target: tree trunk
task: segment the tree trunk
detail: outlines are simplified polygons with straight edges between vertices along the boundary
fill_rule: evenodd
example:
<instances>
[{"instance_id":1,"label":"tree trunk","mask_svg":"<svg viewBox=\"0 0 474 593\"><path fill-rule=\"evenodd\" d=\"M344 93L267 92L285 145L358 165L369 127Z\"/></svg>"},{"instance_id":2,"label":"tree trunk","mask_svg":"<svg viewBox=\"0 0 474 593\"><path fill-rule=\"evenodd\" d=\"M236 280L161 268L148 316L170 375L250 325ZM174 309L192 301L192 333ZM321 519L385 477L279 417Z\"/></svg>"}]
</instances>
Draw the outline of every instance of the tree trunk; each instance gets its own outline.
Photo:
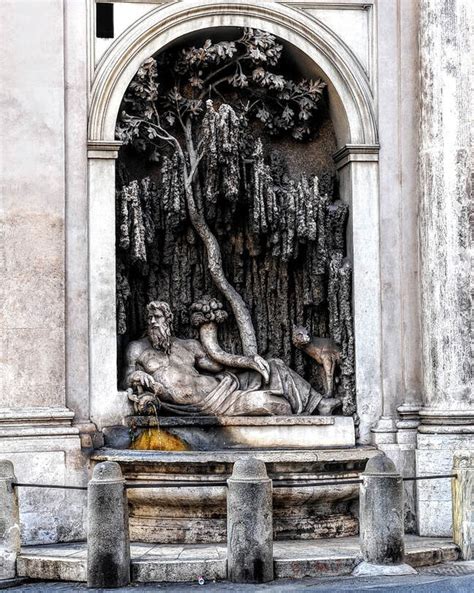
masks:
<instances>
[{"instance_id":1,"label":"tree trunk","mask_svg":"<svg viewBox=\"0 0 474 593\"><path fill-rule=\"evenodd\" d=\"M186 199L191 223L206 247L209 272L214 283L227 300L234 314L241 338L243 353L247 356L257 354L257 340L250 313L241 296L229 282L224 274L220 247L216 238L207 224L203 215L196 206L194 191L200 191L199 180L193 182L193 178L186 178L185 183ZM190 161L190 171L196 171L198 164L192 134L191 123L188 119L186 123L186 144Z\"/></svg>"}]
</instances>

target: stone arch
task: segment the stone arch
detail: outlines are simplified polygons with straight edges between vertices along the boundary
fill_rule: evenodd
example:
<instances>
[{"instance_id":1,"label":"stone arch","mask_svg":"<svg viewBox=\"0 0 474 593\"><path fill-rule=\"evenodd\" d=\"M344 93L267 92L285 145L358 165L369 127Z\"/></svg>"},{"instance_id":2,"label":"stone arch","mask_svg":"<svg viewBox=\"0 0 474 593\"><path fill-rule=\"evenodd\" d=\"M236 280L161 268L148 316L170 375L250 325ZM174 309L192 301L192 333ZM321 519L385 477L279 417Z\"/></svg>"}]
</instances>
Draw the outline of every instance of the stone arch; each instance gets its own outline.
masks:
<instances>
[{"instance_id":1,"label":"stone arch","mask_svg":"<svg viewBox=\"0 0 474 593\"><path fill-rule=\"evenodd\" d=\"M330 96L337 139L340 147L349 144L377 144L377 129L369 81L362 66L344 42L327 27L316 19L277 3L255 3L248 1L235 0L202 2L194 1L185 3L177 2L170 6L156 8L137 21L118 38L105 54L99 65L92 89L89 123L89 141L113 141L116 118L121 101L128 85L143 61L173 41L188 33L210 28L232 26L250 26L264 29L297 47L311 59L322 71L329 84Z\"/></svg>"},{"instance_id":2,"label":"stone arch","mask_svg":"<svg viewBox=\"0 0 474 593\"><path fill-rule=\"evenodd\" d=\"M351 234L349 244L353 262L354 324L356 347L356 379L357 401L362 444L370 441L370 429L380 417L382 405L381 360L381 311L377 124L372 91L364 69L344 42L327 27L316 19L276 2L256 3L246 0L190 0L156 8L130 26L112 45L100 61L92 88L89 118L88 187L89 233L89 407L91 420L100 428L120 422L129 412L125 395L117 391L115 279L115 161L120 143L115 141L115 124L121 101L128 85L143 61L169 44L187 34L219 27L250 26L268 31L302 51L321 71L329 87L332 116L339 148L334 157L339 174L341 197L351 205Z\"/></svg>"}]
</instances>

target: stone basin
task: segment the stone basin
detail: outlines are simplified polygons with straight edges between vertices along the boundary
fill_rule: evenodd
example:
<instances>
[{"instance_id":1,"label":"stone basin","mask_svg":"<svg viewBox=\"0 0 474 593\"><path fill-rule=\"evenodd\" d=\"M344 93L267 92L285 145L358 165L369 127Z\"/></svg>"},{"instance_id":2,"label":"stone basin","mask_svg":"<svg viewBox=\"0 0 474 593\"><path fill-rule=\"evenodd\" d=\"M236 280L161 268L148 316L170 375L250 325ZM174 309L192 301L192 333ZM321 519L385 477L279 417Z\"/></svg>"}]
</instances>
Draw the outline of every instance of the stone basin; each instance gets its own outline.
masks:
<instances>
[{"instance_id":1,"label":"stone basin","mask_svg":"<svg viewBox=\"0 0 474 593\"><path fill-rule=\"evenodd\" d=\"M225 449L176 452L100 449L92 455L92 463L109 460L119 462L127 482L167 482L171 487L128 489L131 540L154 543L201 543L222 542L226 541L226 487L212 482L221 482L230 476L234 462L241 457L251 455L265 462L269 476L276 482L284 481L288 486L274 488L273 496L274 518L274 538L278 540L291 539L312 539L356 535L358 531L358 484L346 484L326 486L304 486L309 482L333 480L339 478L358 478L369 458L379 453L374 447L310 449L262 449L241 447ZM205 486L172 486L173 482L206 482Z\"/></svg>"},{"instance_id":2,"label":"stone basin","mask_svg":"<svg viewBox=\"0 0 474 593\"><path fill-rule=\"evenodd\" d=\"M312 449L350 447L355 447L355 431L352 417L336 416L279 416L257 417L217 417L211 416L189 417L172 417L135 416L127 418L127 423L138 430L149 427L159 427L185 441L192 450L212 450L232 448L252 449L271 448L308 448Z\"/></svg>"}]
</instances>

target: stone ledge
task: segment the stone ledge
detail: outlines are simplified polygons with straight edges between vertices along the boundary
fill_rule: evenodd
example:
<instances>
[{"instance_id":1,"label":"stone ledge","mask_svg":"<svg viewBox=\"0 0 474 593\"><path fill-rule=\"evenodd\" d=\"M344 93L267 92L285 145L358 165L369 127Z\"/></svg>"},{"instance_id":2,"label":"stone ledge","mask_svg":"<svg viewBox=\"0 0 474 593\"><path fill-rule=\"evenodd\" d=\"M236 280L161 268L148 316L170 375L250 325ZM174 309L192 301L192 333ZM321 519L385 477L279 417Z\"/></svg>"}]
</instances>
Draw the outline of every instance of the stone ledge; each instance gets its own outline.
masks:
<instances>
[{"instance_id":1,"label":"stone ledge","mask_svg":"<svg viewBox=\"0 0 474 593\"><path fill-rule=\"evenodd\" d=\"M44 425L57 425L62 424L70 427L74 415L74 412L64 407L29 407L15 408L9 407L7 408L0 408L0 426L5 426Z\"/></svg>"},{"instance_id":2,"label":"stone ledge","mask_svg":"<svg viewBox=\"0 0 474 593\"><path fill-rule=\"evenodd\" d=\"M206 450L248 448L256 449L273 448L308 448L317 449L339 447L355 447L355 431L352 417L338 416L315 416L213 417L209 416L199 417L136 417L127 418L128 424L138 428L158 426L165 429L175 436L186 442L192 450Z\"/></svg>"},{"instance_id":3,"label":"stone ledge","mask_svg":"<svg viewBox=\"0 0 474 593\"><path fill-rule=\"evenodd\" d=\"M20 438L57 437L77 437L79 434L79 429L72 425L74 414L72 411L64 407L29 407L27 408L0 408L0 437L12 439L16 437Z\"/></svg>"},{"instance_id":4,"label":"stone ledge","mask_svg":"<svg viewBox=\"0 0 474 593\"><path fill-rule=\"evenodd\" d=\"M129 424L133 422L136 426L143 427L154 427L158 425L161 427L193 426L191 427L215 426L320 426L334 425L338 416L267 416L263 417L241 416L220 416L222 417L210 416L182 417L178 416L161 416L158 420L153 416L131 416L126 419Z\"/></svg>"},{"instance_id":5,"label":"stone ledge","mask_svg":"<svg viewBox=\"0 0 474 593\"><path fill-rule=\"evenodd\" d=\"M206 545L156 545L132 543L131 548L133 582L183 582L196 581L200 575L206 580L222 580L226 578L227 569L226 544ZM360 560L358 537L348 537L327 540L274 542L274 565L276 578L291 578L340 576L349 575ZM86 581L86 543L24 547L18 559L18 576L44 580ZM457 560L459 555L458 548L447 538L424 538L416 536L406 536L406 562L414 567L433 565Z\"/></svg>"},{"instance_id":6,"label":"stone ledge","mask_svg":"<svg viewBox=\"0 0 474 593\"><path fill-rule=\"evenodd\" d=\"M366 460L380 453L375 447L367 446L361 446L348 449L293 449L271 450L245 449L206 451L187 451L177 452L155 451L124 450L103 448L96 451L91 457L94 462L107 461L115 461L122 464L179 463L185 464L194 463L205 464L210 463L233 463L241 457L249 455L268 463L276 463L297 462L301 463L312 462L345 462Z\"/></svg>"}]
</instances>

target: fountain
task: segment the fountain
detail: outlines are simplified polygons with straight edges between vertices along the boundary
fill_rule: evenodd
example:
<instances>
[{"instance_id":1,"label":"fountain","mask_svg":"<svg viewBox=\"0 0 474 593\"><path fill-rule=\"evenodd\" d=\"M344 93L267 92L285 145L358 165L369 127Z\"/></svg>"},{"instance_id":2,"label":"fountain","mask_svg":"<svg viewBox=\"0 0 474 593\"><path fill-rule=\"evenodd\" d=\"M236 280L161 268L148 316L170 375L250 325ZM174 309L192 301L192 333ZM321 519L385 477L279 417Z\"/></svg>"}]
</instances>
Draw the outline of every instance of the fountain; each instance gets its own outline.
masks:
<instances>
[{"instance_id":1,"label":"fountain","mask_svg":"<svg viewBox=\"0 0 474 593\"><path fill-rule=\"evenodd\" d=\"M106 447L94 454L94 461L118 460L128 482L157 481L157 488L129 489L130 525L132 539L151 542L216 542L225 540L226 491L221 482L231 474L234 460L250 454L266 462L269 476L282 486L274 489L274 534L276 539L333 537L357 534L357 484L314 486L313 482L357 477L375 450L356 446L357 434L350 262L346 252L347 205L338 199L334 170L328 155L334 147L334 135L327 108L326 84L322 79L294 76L299 71L286 47L274 36L256 29L230 29L207 38L175 44L143 63L124 96L116 134L124 143L119 156L117 183L117 298L120 383L133 411L122 426L104 431Z\"/></svg>"}]
</instances>

